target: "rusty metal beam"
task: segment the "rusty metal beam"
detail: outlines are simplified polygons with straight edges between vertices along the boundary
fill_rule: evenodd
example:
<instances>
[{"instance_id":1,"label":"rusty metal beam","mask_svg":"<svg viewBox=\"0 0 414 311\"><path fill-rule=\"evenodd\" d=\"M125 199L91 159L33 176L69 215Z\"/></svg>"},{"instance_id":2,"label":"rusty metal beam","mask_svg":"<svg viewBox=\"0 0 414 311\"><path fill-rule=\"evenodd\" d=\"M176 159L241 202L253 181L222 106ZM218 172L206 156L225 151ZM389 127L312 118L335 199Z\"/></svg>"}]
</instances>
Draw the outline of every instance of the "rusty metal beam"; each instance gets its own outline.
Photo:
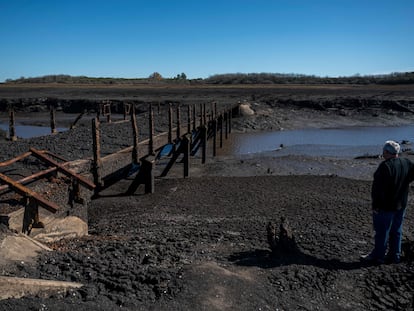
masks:
<instances>
[{"instance_id":1,"label":"rusty metal beam","mask_svg":"<svg viewBox=\"0 0 414 311\"><path fill-rule=\"evenodd\" d=\"M35 192L28 188L17 182L5 175L0 173L0 179L5 183L8 185L15 191L19 194L23 196L27 196L32 198L41 206L53 213L57 213L56 212L59 208L56 204L45 199L41 196Z\"/></svg>"},{"instance_id":2,"label":"rusty metal beam","mask_svg":"<svg viewBox=\"0 0 414 311\"><path fill-rule=\"evenodd\" d=\"M25 153L20 155L14 158L7 161L5 161L0 163L0 167L2 167L10 165L31 155L33 153L29 152L27 152Z\"/></svg>"},{"instance_id":3,"label":"rusty metal beam","mask_svg":"<svg viewBox=\"0 0 414 311\"><path fill-rule=\"evenodd\" d=\"M28 183L33 180L37 178L39 178L49 174L57 170L57 168L55 167L51 167L51 168L44 170L23 178L15 182L21 184ZM1 185L0 187L0 191L9 189L10 187L10 186L6 184L7 185Z\"/></svg>"},{"instance_id":4,"label":"rusty metal beam","mask_svg":"<svg viewBox=\"0 0 414 311\"><path fill-rule=\"evenodd\" d=\"M46 156L41 152L33 148L30 148L30 150L35 157L49 164L49 165L57 167L58 171L59 171L68 176L71 177L78 179L81 184L91 190L95 189L96 185L91 182L82 176L73 172L65 167L61 164L51 159Z\"/></svg>"}]
</instances>

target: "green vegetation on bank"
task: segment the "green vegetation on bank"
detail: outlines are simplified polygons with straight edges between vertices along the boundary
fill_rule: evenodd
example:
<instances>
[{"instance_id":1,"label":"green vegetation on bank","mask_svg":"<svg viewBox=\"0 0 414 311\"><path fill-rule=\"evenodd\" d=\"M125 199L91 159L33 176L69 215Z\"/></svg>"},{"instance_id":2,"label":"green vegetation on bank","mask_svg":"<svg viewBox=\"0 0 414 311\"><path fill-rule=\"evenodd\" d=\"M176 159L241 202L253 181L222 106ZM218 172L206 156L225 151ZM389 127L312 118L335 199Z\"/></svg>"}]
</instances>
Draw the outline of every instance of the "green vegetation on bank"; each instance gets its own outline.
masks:
<instances>
[{"instance_id":1,"label":"green vegetation on bank","mask_svg":"<svg viewBox=\"0 0 414 311\"><path fill-rule=\"evenodd\" d=\"M138 84L161 84L165 83L178 84L205 84L224 85L247 84L414 84L414 72L399 72L387 74L375 75L356 75L345 77L321 77L313 75L293 74L267 73L247 73L217 74L204 79L187 79L186 73L182 73L173 78L163 78L160 73L155 72L146 78L111 78L62 75L48 75L40 77L33 77L27 78L23 77L14 80L10 79L6 79L6 84L45 83L74 84Z\"/></svg>"}]
</instances>

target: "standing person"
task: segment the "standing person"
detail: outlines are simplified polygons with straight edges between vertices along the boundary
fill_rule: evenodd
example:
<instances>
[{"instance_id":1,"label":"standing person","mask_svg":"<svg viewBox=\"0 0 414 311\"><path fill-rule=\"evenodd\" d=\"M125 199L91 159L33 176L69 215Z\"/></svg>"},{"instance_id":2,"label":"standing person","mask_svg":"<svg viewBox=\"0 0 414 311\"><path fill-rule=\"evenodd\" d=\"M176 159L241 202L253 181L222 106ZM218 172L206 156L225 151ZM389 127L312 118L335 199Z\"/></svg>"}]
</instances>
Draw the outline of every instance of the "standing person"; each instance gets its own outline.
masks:
<instances>
[{"instance_id":1,"label":"standing person","mask_svg":"<svg viewBox=\"0 0 414 311\"><path fill-rule=\"evenodd\" d=\"M371 253L360 258L364 261L380 264L386 260L395 263L400 263L402 232L403 220L405 215L408 197L409 187L409 183L414 180L414 164L408 159L399 157L400 149L400 145L394 141L386 141L383 147L383 155L384 161L380 163L374 175L371 195L372 199L373 225L375 232L375 246ZM386 256L387 247L388 243L388 252Z\"/></svg>"}]
</instances>

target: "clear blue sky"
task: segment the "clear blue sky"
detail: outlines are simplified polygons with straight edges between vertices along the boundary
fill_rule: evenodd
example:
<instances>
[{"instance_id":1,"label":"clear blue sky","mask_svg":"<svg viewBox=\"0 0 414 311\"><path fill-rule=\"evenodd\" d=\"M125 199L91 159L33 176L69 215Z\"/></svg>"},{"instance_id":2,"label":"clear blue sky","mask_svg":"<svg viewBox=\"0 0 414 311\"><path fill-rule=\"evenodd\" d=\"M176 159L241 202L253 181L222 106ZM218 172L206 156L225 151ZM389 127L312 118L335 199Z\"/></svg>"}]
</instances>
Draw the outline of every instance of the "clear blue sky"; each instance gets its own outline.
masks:
<instances>
[{"instance_id":1,"label":"clear blue sky","mask_svg":"<svg viewBox=\"0 0 414 311\"><path fill-rule=\"evenodd\" d=\"M183 72L190 78L203 78L220 73L297 73L324 76L342 76L414 71L414 0L219 0L60 0L0 0L0 80L56 74L82 75L96 77L143 78L157 71L164 77L173 77Z\"/></svg>"}]
</instances>

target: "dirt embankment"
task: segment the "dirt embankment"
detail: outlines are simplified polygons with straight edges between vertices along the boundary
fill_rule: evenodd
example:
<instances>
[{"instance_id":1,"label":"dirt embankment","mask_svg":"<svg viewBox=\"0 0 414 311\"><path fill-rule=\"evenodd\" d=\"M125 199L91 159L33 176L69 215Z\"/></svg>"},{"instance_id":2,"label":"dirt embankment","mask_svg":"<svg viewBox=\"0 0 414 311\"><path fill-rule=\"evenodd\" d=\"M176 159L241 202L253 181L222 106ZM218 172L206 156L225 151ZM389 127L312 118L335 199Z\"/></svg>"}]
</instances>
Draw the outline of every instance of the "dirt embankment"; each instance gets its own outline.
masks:
<instances>
[{"instance_id":1,"label":"dirt embankment","mask_svg":"<svg viewBox=\"0 0 414 311\"><path fill-rule=\"evenodd\" d=\"M364 179L350 175L352 162L339 164L333 160L319 159L319 170L309 170L315 159L296 157L260 160L260 156L246 160L234 159L209 159L206 166L194 165L188 179L175 178L178 174L156 179L156 193L145 196L141 187L133 197L123 195L133 177L123 180L103 192L100 197L92 201L89 211L90 236L79 239L66 240L50 245L56 251L42 254L35 265L20 262L3 269L4 275L71 281L86 284L83 288L47 298L32 297L0 301L0 310L54 309L67 310L112 310L116 309L147 310L414 310L414 260L406 251L401 264L373 266L361 264L359 256L370 251L373 243L370 210L370 173L379 163L379 158L359 162ZM388 107L368 107L343 111L345 107L326 107L322 110L280 103L289 96L296 101L301 97L314 98L365 97L382 96L385 101L413 100L413 90L405 88L333 88L264 88L258 89L233 89L224 93L223 89L202 90L199 95L202 100L211 99L215 93L240 101L247 100L255 112L253 116L236 118L232 124L239 131L264 130L274 128L335 126L365 124L409 122L411 116L409 112ZM90 134L86 125L78 130L42 138L2 143L2 158L25 150L30 144L73 159L89 154ZM288 218L295 240L296 249L271 253L266 237L266 226L269 221L278 224L282 216ZM127 143L118 138L127 136L120 125L107 127L104 139L113 150ZM414 215L410 207L407 213L404 230L404 249L408 251L414 235ZM176 96L186 100L198 94L193 90L170 90L157 96ZM140 90L135 89L125 93L138 95ZM182 167L178 163L174 170L181 173ZM411 103L404 102L405 106L411 109ZM280 98L275 103L271 98ZM355 165L354 172L360 171ZM414 203L411 195L410 206Z\"/></svg>"}]
</instances>

